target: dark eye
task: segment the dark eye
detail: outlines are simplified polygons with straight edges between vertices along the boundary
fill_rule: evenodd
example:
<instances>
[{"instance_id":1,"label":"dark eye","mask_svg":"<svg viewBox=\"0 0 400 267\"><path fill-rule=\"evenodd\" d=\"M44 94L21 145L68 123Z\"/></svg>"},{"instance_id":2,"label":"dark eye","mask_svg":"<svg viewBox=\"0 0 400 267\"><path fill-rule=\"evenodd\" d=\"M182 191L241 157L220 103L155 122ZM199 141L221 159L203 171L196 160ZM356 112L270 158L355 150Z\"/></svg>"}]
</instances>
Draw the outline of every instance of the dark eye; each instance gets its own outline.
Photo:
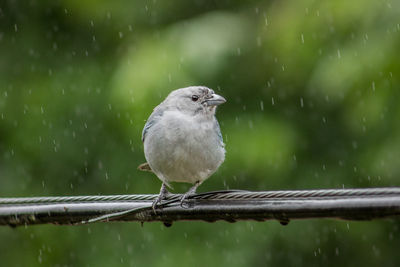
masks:
<instances>
[{"instance_id":1,"label":"dark eye","mask_svg":"<svg viewBox=\"0 0 400 267\"><path fill-rule=\"evenodd\" d=\"M199 98L199 96L197 95L192 95L191 100L192 98L192 101L196 102Z\"/></svg>"}]
</instances>

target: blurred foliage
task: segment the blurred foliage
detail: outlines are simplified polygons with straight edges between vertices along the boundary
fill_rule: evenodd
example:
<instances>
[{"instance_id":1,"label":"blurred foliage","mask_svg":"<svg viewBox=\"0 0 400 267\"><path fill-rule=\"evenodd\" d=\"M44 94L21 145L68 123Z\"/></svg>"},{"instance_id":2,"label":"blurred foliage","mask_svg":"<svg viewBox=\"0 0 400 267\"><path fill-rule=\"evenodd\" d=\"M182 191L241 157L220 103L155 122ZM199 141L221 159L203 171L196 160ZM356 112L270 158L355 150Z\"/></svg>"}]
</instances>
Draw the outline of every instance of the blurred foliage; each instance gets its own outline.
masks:
<instances>
[{"instance_id":1,"label":"blurred foliage","mask_svg":"<svg viewBox=\"0 0 400 267\"><path fill-rule=\"evenodd\" d=\"M0 1L0 196L23 196L158 193L160 181L151 174L138 172L135 167L145 161L140 137L142 128L152 110L171 90L191 85L207 85L227 98L228 102L219 108L218 115L227 149L226 161L215 175L200 187L200 191L234 188L252 190L400 186L400 108L399 102L400 72L400 1L311 1L185 1L25 1ZM75 227L38 226L14 229L0 228L0 259L3 266L144 266L200 266L209 265L242 266L279 265L311 266L316 265L399 266L400 233L398 221L346 222L327 220L294 221L284 228L275 222L204 223L200 222L178 222L169 229L158 223L144 224L114 223ZM189 186L176 184L175 191L182 192Z\"/></svg>"}]
</instances>

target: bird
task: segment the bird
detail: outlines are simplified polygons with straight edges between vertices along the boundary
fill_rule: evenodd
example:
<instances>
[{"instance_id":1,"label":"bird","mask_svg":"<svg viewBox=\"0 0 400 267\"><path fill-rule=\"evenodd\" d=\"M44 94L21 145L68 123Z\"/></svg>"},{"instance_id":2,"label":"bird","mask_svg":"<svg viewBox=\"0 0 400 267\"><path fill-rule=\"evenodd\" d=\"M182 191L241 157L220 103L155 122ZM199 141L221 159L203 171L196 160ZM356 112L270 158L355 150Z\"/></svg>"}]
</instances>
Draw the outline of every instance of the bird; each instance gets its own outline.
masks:
<instances>
[{"instance_id":1,"label":"bird","mask_svg":"<svg viewBox=\"0 0 400 267\"><path fill-rule=\"evenodd\" d=\"M217 106L226 102L225 98L217 94L210 88L203 86L191 86L172 91L153 111L146 122L142 132L142 139L144 146L144 152L147 163L141 164L138 168L145 171L151 171L163 182L158 196L152 204L153 210L170 194L167 187L171 187L171 182L181 182L194 184L180 199L181 206L189 196L194 195L199 185L216 172L225 159L225 146L218 121L215 117Z\"/></svg>"}]
</instances>

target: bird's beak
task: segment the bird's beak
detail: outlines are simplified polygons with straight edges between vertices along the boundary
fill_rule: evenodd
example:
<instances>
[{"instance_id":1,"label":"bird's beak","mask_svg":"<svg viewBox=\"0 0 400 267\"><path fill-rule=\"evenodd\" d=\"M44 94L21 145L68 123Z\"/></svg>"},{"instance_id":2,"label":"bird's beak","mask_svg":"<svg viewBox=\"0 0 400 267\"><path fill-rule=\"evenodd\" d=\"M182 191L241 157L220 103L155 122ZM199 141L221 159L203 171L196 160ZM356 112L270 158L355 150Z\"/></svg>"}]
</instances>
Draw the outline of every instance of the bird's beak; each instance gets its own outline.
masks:
<instances>
[{"instance_id":1,"label":"bird's beak","mask_svg":"<svg viewBox=\"0 0 400 267\"><path fill-rule=\"evenodd\" d=\"M226 99L225 98L221 96L216 94L212 94L211 98L206 99L204 102L206 102L208 106L217 106L226 102Z\"/></svg>"}]
</instances>

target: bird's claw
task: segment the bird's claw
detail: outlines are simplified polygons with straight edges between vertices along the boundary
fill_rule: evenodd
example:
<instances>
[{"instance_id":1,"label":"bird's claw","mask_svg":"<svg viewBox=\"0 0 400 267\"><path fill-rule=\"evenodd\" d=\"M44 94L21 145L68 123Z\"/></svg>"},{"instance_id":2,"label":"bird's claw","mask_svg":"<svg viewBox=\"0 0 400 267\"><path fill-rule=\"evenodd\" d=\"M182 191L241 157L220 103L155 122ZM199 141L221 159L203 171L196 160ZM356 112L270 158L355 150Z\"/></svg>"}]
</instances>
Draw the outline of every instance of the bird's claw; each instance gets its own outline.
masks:
<instances>
[{"instance_id":1,"label":"bird's claw","mask_svg":"<svg viewBox=\"0 0 400 267\"><path fill-rule=\"evenodd\" d=\"M190 197L194 195L195 195L197 187L201 184L200 183L198 180L194 185L194 186L189 189L190 190L183 194L180 200L180 206L183 208L189 208L190 206L186 201L185 200ZM186 205L185 206L185 201L186 203Z\"/></svg>"},{"instance_id":2,"label":"bird's claw","mask_svg":"<svg viewBox=\"0 0 400 267\"><path fill-rule=\"evenodd\" d=\"M188 192L184 194L183 195L180 200L180 206L183 208L188 208L191 206L187 203L188 202L184 200L186 200L191 196L195 194L191 192Z\"/></svg>"},{"instance_id":3,"label":"bird's claw","mask_svg":"<svg viewBox=\"0 0 400 267\"><path fill-rule=\"evenodd\" d=\"M156 209L158 204L160 204L161 207L161 201L165 199L170 194L166 188L166 187L165 183L163 183L161 188L160 193L157 198L153 201L152 206L152 210L153 208L154 213L156 213Z\"/></svg>"},{"instance_id":4,"label":"bird's claw","mask_svg":"<svg viewBox=\"0 0 400 267\"><path fill-rule=\"evenodd\" d=\"M152 208L154 212L155 213L156 213L156 209L158 204L162 204L161 203L162 198L159 196L153 201L152 206Z\"/></svg>"}]
</instances>

